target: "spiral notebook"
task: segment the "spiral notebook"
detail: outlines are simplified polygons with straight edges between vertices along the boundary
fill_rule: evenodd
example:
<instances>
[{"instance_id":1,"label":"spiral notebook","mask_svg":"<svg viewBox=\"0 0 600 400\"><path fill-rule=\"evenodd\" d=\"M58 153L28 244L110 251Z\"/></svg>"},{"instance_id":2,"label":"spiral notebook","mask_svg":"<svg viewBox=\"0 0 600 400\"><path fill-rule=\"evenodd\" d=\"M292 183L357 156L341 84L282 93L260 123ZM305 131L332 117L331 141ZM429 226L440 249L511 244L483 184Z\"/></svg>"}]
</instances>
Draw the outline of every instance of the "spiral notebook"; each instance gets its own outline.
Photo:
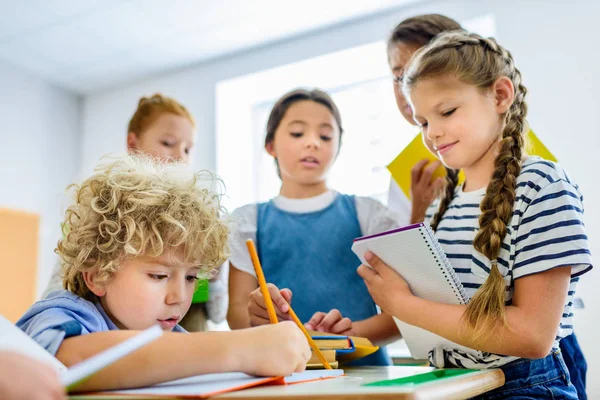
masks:
<instances>
[{"instance_id":1,"label":"spiral notebook","mask_svg":"<svg viewBox=\"0 0 600 400\"><path fill-rule=\"evenodd\" d=\"M370 250L396 271L407 281L413 294L421 298L437 302L449 304L468 304L469 297L437 240L434 233L427 223L419 223L376 234L355 239L351 250L359 257L363 264L368 265L363 255ZM435 349L459 349L472 352L473 350L457 344L425 330L405 323L395 318L394 319L413 357L417 359L427 359L431 350ZM434 352L443 355L443 351Z\"/></svg>"}]
</instances>

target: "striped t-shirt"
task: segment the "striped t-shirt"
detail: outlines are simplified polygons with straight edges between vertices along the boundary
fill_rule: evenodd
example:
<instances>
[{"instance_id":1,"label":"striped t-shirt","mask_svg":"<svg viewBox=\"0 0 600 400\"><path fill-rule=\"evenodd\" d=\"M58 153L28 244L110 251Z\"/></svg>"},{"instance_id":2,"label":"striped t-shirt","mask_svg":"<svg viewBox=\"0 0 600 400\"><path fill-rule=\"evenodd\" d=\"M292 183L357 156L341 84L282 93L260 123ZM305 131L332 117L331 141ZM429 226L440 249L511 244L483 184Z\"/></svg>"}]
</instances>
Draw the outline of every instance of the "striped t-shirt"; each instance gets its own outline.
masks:
<instances>
[{"instance_id":1,"label":"striped t-shirt","mask_svg":"<svg viewBox=\"0 0 600 400\"><path fill-rule=\"evenodd\" d=\"M557 164L532 156L525 160L517 180L516 197L511 221L507 231L497 263L506 283L506 304L511 305L514 288L514 280L532 274L563 266L571 266L571 279L562 317L553 347L558 349L558 341L572 333L572 303L578 277L593 268L583 218L582 196L576 184L571 181L563 169ZM490 260L475 250L472 244L479 226L480 204L485 194L485 188L471 192L464 192L460 185L456 190L453 199L438 226L436 236L469 296L472 297L488 276L491 266ZM444 350L443 358L446 365L468 368L488 368L503 365L517 358L476 351L467 353L454 349ZM435 202L428 210L426 220L430 222L439 202ZM431 353L430 362L439 365L440 355Z\"/></svg>"}]
</instances>

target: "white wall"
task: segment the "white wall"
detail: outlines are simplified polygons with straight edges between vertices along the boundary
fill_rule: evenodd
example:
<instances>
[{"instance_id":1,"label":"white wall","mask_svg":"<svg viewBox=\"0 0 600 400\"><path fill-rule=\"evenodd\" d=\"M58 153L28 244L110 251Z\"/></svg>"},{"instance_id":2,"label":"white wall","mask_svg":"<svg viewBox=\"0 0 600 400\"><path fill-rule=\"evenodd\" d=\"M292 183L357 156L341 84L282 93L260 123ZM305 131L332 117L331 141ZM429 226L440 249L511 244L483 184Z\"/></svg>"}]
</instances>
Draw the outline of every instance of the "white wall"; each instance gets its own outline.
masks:
<instances>
[{"instance_id":1,"label":"white wall","mask_svg":"<svg viewBox=\"0 0 600 400\"><path fill-rule=\"evenodd\" d=\"M572 2L527 0L481 1L459 0L428 2L347 24L200 65L121 88L87 96L84 101L82 149L82 169L90 170L102 154L124 148L126 124L140 95L159 91L177 98L187 105L198 120L200 139L195 151L195 167L214 169L215 165L215 121L214 86L217 81L379 40L385 37L396 23L408 16L428 12L442 13L463 21L490 13L495 16L498 41L512 51L530 93L529 100L530 108L529 119L536 132L556 155L582 189L586 200L586 221L593 254L600 255L600 189L592 171L600 149L598 142L598 114L600 100L594 95L600 91L600 57L596 51L593 31L600 13L600 4L592 0ZM598 272L593 271L582 279L578 292L584 299L587 309L577 311L576 330L589 364L589 392L591 398L600 397L600 381L590 379L600 373L600 349L595 338L600 329L600 292L592 290L600 284Z\"/></svg>"},{"instance_id":2,"label":"white wall","mask_svg":"<svg viewBox=\"0 0 600 400\"><path fill-rule=\"evenodd\" d=\"M575 310L575 329L588 363L588 393L590 399L600 398L600 381L593 378L600 374L600 348L598 340L600 329L600 293L597 289L600 283L600 275L598 269L600 258L600 188L595 165L600 149L599 132L600 128L599 119L600 101L597 95L600 89L600 55L594 50L595 34L590 33L597 29L597 17L600 13L600 3L591 0L575 2L571 5L561 2L519 2L519 13L507 7L497 14L502 18L498 22L498 35L504 45L511 50L522 73L529 91L530 119L532 126L579 185L584 196L585 220L596 268L582 278L576 293L583 298L586 308L582 310ZM514 27L522 27L517 35Z\"/></svg>"},{"instance_id":3,"label":"white wall","mask_svg":"<svg viewBox=\"0 0 600 400\"><path fill-rule=\"evenodd\" d=\"M57 261L53 252L60 235L61 210L64 203L64 189L74 178L79 162L80 132L79 128L80 112L80 99L75 95L51 85L36 77L4 63L0 63L0 118L2 124L0 129L2 161L0 165L0 207L9 207L37 213L41 216L39 254L38 294L42 291L49 276L50 270Z\"/></svg>"}]
</instances>

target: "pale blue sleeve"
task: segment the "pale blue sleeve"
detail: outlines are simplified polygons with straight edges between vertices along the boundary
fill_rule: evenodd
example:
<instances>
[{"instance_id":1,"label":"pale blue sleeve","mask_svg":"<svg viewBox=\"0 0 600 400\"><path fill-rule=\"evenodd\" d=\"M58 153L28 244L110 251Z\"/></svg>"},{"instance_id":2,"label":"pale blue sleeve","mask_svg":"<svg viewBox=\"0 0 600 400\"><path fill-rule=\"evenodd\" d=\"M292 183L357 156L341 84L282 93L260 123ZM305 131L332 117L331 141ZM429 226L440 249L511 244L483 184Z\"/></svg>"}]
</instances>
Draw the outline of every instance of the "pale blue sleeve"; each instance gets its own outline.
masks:
<instances>
[{"instance_id":1,"label":"pale blue sleeve","mask_svg":"<svg viewBox=\"0 0 600 400\"><path fill-rule=\"evenodd\" d=\"M65 296L48 297L35 303L16 324L17 326L40 345L53 355L55 355L63 341L67 338L109 329L101 315L91 302L77 297L72 294ZM58 293L53 291L49 296Z\"/></svg>"},{"instance_id":2,"label":"pale blue sleeve","mask_svg":"<svg viewBox=\"0 0 600 400\"><path fill-rule=\"evenodd\" d=\"M19 327L41 346L55 356L64 339L73 336L79 336L82 332L82 327L77 321L70 317L59 308L55 308L44 311L34 317L26 324Z\"/></svg>"}]
</instances>

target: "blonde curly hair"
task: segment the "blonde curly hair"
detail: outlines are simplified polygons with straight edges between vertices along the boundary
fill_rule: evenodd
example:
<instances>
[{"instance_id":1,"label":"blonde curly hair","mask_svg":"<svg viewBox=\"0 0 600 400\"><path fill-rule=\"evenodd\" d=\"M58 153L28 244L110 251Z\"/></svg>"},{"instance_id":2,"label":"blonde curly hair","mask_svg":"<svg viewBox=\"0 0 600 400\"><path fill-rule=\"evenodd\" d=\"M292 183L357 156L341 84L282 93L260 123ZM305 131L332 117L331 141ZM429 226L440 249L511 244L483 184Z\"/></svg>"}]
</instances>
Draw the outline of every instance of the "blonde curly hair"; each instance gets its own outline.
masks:
<instances>
[{"instance_id":1,"label":"blonde curly hair","mask_svg":"<svg viewBox=\"0 0 600 400\"><path fill-rule=\"evenodd\" d=\"M67 208L63 226L64 236L55 251L60 257L63 276L63 284L66 289L86 299L93 299L94 295L86 286L82 272L96 270L96 283L106 283L119 268L121 261L140 256L158 257L169 248L183 249L183 262L199 266L206 277L228 257L227 239L229 231L220 202L221 195L200 182L209 182L211 187L217 181L209 172L190 172L181 164L163 162L147 156L136 155L117 159L97 167L94 174L79 185L71 185L68 189L74 189L74 204Z\"/></svg>"}]
</instances>

